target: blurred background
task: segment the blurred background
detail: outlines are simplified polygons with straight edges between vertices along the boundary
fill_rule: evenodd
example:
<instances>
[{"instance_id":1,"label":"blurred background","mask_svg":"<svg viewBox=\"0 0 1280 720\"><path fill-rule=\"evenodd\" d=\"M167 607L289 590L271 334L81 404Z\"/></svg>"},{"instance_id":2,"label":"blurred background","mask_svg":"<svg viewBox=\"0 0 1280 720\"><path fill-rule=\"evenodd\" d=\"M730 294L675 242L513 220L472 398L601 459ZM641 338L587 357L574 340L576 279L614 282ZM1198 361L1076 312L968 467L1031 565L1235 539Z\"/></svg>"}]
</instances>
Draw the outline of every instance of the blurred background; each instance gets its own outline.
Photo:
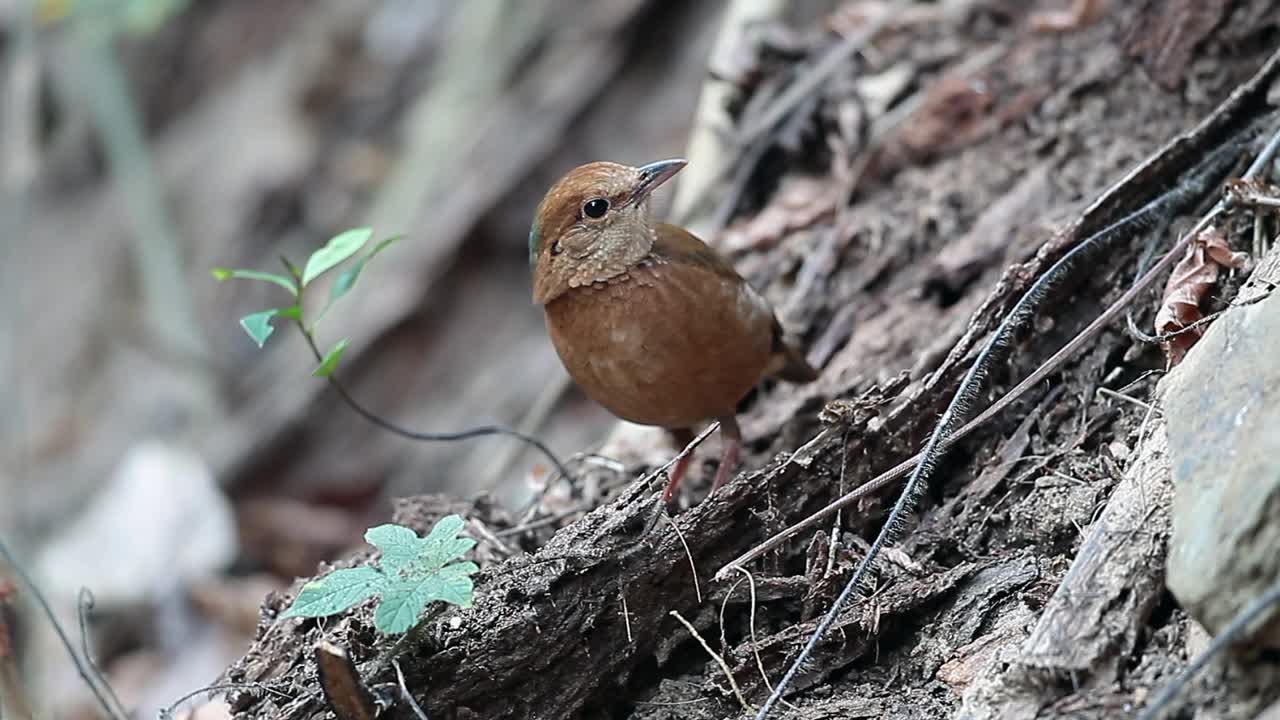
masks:
<instances>
[{"instance_id":1,"label":"blurred background","mask_svg":"<svg viewBox=\"0 0 1280 720\"><path fill-rule=\"evenodd\" d=\"M43 590L70 634L77 634L77 593L86 586L97 596L90 636L122 701L143 716L210 681L248 646L262 596L358 544L364 528L388 518L392 497L431 491L517 504L546 472L546 460L502 436L449 444L417 444L376 429L345 408L320 378L303 339L284 324L261 351L237 325L239 316L286 303L282 290L270 284L211 279L215 266L279 271L282 254L298 264L336 232L361 224L404 239L367 267L354 291L324 319L320 345L351 339L338 373L368 408L411 429L442 432L492 422L516 425L542 438L562 457L591 448L611 426L608 415L569 389L529 296L526 238L535 203L558 176L581 162L605 158L635 164L684 154L727 3L644 0L268 0L9 0L0 4L0 482L0 537ZM44 717L97 716L86 687L11 569L0 563L0 594L28 693ZM736 2L735 12L814 14L835 3Z\"/></svg>"}]
</instances>

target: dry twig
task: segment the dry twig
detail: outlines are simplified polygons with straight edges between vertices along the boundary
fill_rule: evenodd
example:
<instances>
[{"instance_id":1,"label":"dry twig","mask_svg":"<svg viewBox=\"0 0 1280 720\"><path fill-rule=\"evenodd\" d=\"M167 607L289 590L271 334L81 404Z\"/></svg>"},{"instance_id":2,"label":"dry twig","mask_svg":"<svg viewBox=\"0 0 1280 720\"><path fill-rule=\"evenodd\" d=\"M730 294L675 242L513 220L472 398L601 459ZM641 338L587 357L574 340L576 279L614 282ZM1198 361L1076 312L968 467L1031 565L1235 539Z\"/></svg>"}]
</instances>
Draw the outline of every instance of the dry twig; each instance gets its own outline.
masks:
<instances>
[{"instance_id":1,"label":"dry twig","mask_svg":"<svg viewBox=\"0 0 1280 720\"><path fill-rule=\"evenodd\" d=\"M12 554L4 542L0 540L0 556L14 571L22 581L53 628L68 655L72 660L81 678L88 686L107 716L113 720L128 720L128 715L120 715L108 698L108 693L114 697L114 693L104 689L110 686L93 664L87 664L75 648L42 592Z\"/></svg>"},{"instance_id":2,"label":"dry twig","mask_svg":"<svg viewBox=\"0 0 1280 720\"><path fill-rule=\"evenodd\" d=\"M676 618L679 622L683 624L690 633L701 645L706 652L717 662L728 681L736 698L745 712L754 709L747 702L723 657L714 651L692 624L687 621L677 610L671 610L669 614Z\"/></svg>"}]
</instances>

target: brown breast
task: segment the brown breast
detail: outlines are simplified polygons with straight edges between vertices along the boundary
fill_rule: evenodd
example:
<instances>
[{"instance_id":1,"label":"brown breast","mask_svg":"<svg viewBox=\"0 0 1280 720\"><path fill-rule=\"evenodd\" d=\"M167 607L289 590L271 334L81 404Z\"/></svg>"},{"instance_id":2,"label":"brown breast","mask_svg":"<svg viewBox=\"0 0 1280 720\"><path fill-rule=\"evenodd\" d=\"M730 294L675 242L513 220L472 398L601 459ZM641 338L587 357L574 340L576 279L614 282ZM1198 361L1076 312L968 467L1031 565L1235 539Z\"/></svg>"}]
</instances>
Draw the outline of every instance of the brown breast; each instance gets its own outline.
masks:
<instances>
[{"instance_id":1,"label":"brown breast","mask_svg":"<svg viewBox=\"0 0 1280 720\"><path fill-rule=\"evenodd\" d=\"M761 378L771 355L773 314L765 301L744 282L709 272L704 268L651 258L620 277L568 292L544 307L549 335L568 372L590 397L624 420L676 429L733 413L737 403Z\"/></svg>"}]
</instances>

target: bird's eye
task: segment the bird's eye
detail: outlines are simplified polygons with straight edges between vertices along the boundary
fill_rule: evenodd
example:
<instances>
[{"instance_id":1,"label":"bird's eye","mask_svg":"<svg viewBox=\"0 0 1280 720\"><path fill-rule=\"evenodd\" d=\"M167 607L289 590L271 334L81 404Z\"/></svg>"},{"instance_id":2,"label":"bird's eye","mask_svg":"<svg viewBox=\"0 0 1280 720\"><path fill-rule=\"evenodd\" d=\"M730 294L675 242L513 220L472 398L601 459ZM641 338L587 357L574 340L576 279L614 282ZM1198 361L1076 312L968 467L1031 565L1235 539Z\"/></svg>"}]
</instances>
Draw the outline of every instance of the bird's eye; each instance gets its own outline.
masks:
<instances>
[{"instance_id":1,"label":"bird's eye","mask_svg":"<svg viewBox=\"0 0 1280 720\"><path fill-rule=\"evenodd\" d=\"M602 218L609 211L609 203L606 199L600 198L595 198L585 203L582 209L582 214L589 218L596 219Z\"/></svg>"}]
</instances>

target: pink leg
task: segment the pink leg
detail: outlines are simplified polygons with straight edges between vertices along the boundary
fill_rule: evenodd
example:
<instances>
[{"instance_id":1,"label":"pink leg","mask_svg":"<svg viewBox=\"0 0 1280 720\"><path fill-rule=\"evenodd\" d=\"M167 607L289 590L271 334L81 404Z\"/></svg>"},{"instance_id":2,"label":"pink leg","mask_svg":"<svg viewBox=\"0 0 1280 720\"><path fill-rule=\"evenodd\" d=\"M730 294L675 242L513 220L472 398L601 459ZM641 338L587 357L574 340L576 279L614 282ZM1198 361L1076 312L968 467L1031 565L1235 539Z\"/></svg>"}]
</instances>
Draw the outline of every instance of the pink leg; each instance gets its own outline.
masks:
<instances>
[{"instance_id":1,"label":"pink leg","mask_svg":"<svg viewBox=\"0 0 1280 720\"><path fill-rule=\"evenodd\" d=\"M730 479L736 466L741 445L741 433L734 417L729 416L720 419L721 451L720 463L713 482L712 492L716 491Z\"/></svg>"},{"instance_id":2,"label":"pink leg","mask_svg":"<svg viewBox=\"0 0 1280 720\"><path fill-rule=\"evenodd\" d=\"M693 453L691 452L678 458L668 474L668 482L664 489L662 496L662 500L664 504L670 502L693 457Z\"/></svg>"}]
</instances>

